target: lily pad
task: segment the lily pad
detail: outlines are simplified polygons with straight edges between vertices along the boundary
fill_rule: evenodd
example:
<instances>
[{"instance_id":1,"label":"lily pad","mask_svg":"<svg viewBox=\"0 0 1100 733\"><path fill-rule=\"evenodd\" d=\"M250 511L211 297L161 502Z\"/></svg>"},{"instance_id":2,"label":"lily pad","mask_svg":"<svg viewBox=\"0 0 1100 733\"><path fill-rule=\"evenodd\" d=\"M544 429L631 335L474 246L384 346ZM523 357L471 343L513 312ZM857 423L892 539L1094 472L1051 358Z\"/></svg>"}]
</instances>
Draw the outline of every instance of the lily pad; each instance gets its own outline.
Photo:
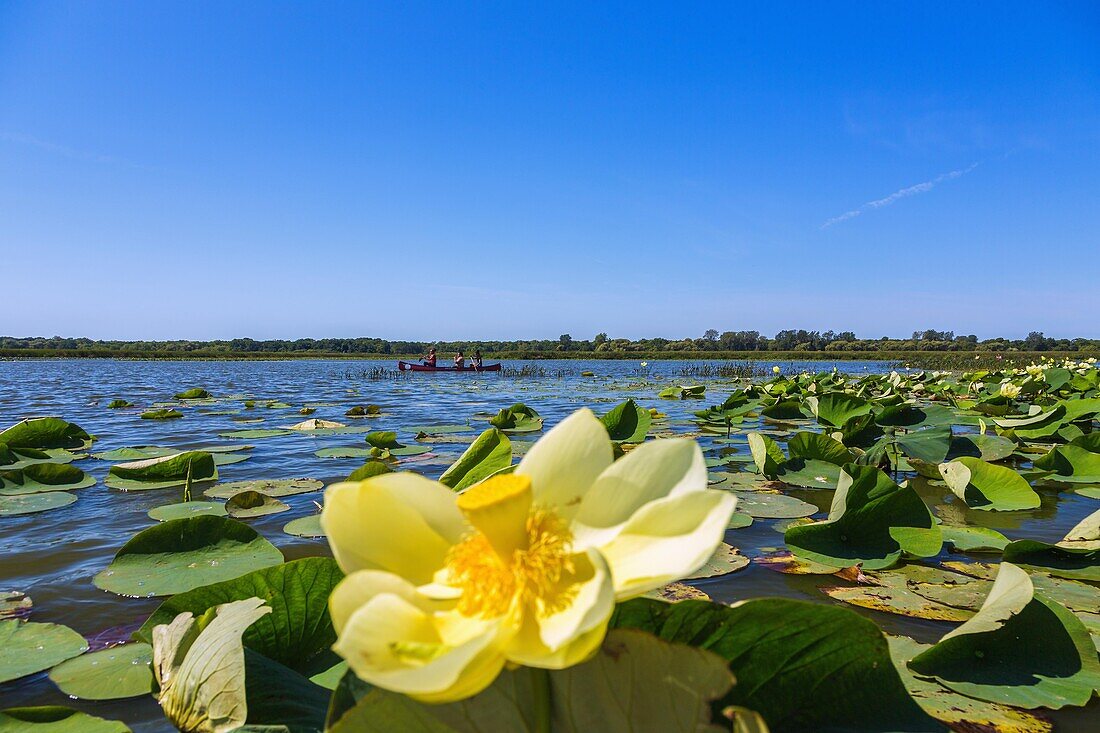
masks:
<instances>
[{"instance_id":1,"label":"lily pad","mask_svg":"<svg viewBox=\"0 0 1100 733\"><path fill-rule=\"evenodd\" d=\"M202 481L217 480L218 472L211 453L197 451L190 451L178 454L114 465L110 468L108 477L105 482L107 486L124 491L145 490L182 486L186 483L189 471L193 481Z\"/></svg>"},{"instance_id":2,"label":"lily pad","mask_svg":"<svg viewBox=\"0 0 1100 733\"><path fill-rule=\"evenodd\" d=\"M84 638L69 627L57 624L8 619L0 621L0 684L45 670L87 651L88 645Z\"/></svg>"},{"instance_id":3,"label":"lily pad","mask_svg":"<svg viewBox=\"0 0 1100 733\"><path fill-rule=\"evenodd\" d=\"M218 516L225 516L227 512L224 505L219 502L195 501L187 501L155 507L147 512L150 518L159 521L166 521L188 517L209 515Z\"/></svg>"},{"instance_id":4,"label":"lily pad","mask_svg":"<svg viewBox=\"0 0 1100 733\"><path fill-rule=\"evenodd\" d=\"M1068 578L1100 582L1100 549L1090 549L1060 546L1032 540L1022 540L1009 543L1003 551L1003 559L1008 562L1037 568L1052 575Z\"/></svg>"},{"instance_id":5,"label":"lily pad","mask_svg":"<svg viewBox=\"0 0 1100 733\"><path fill-rule=\"evenodd\" d=\"M1010 468L989 463L976 458L963 457L938 466L940 473L950 489L971 508L983 510L1007 511L1038 508L1041 503L1039 497L1024 478Z\"/></svg>"},{"instance_id":6,"label":"lily pad","mask_svg":"<svg viewBox=\"0 0 1100 733\"><path fill-rule=\"evenodd\" d=\"M821 587L821 591L836 600L860 607L894 614L930 620L960 622L973 617L973 612L933 601L911 590L903 584L893 585L844 587Z\"/></svg>"},{"instance_id":7,"label":"lily pad","mask_svg":"<svg viewBox=\"0 0 1100 733\"><path fill-rule=\"evenodd\" d=\"M503 432L495 428L491 428L483 433L471 444L457 461L444 471L438 480L443 484L457 491L464 489L511 465L512 459L511 441Z\"/></svg>"},{"instance_id":8,"label":"lily pad","mask_svg":"<svg viewBox=\"0 0 1100 733\"><path fill-rule=\"evenodd\" d=\"M237 518L250 518L283 512L290 509L289 505L277 499L255 490L246 490L235 494L228 499L225 505L225 510L229 516Z\"/></svg>"},{"instance_id":9,"label":"lily pad","mask_svg":"<svg viewBox=\"0 0 1100 733\"><path fill-rule=\"evenodd\" d=\"M615 407L600 419L607 430L612 441L627 443L639 443L644 441L652 421L649 411L638 406L633 399L628 399Z\"/></svg>"},{"instance_id":10,"label":"lily pad","mask_svg":"<svg viewBox=\"0 0 1100 733\"><path fill-rule=\"evenodd\" d=\"M920 497L909 486L899 486L877 468L850 464L843 468L827 521L791 527L784 534L786 543L793 553L806 559L843 568L859 563L869 569L889 567L897 562L903 552L920 557L934 556L940 551L942 544L941 532Z\"/></svg>"},{"instance_id":11,"label":"lily pad","mask_svg":"<svg viewBox=\"0 0 1100 733\"><path fill-rule=\"evenodd\" d=\"M289 522L283 527L283 531L290 535L309 538L314 538L326 536L321 524L319 514L312 515L295 519Z\"/></svg>"},{"instance_id":12,"label":"lily pad","mask_svg":"<svg viewBox=\"0 0 1100 733\"><path fill-rule=\"evenodd\" d=\"M77 425L56 417L43 417L26 419L0 432L0 444L4 444L12 448L29 448L43 450L56 448L75 449L87 449L95 439Z\"/></svg>"},{"instance_id":13,"label":"lily pad","mask_svg":"<svg viewBox=\"0 0 1100 733\"><path fill-rule=\"evenodd\" d=\"M741 554L739 550L725 543L721 543L704 565L684 580L694 580L721 576L741 570L750 564L750 559Z\"/></svg>"},{"instance_id":14,"label":"lily pad","mask_svg":"<svg viewBox=\"0 0 1100 733\"><path fill-rule=\"evenodd\" d=\"M827 427L841 428L852 419L869 414L872 408L870 403L856 396L837 392L833 392L817 397L809 397L806 401L819 422Z\"/></svg>"},{"instance_id":15,"label":"lily pad","mask_svg":"<svg viewBox=\"0 0 1100 733\"><path fill-rule=\"evenodd\" d=\"M679 582L674 582L663 587L646 593L643 597L664 601L670 603L674 603L687 600L697 600L708 601L712 598L703 591L693 586Z\"/></svg>"},{"instance_id":16,"label":"lily pad","mask_svg":"<svg viewBox=\"0 0 1100 733\"><path fill-rule=\"evenodd\" d=\"M108 567L96 575L93 581L97 587L122 595L141 597L176 594L203 585L240 576L249 571L281 563L283 559L281 552L249 526L226 517L199 516L168 521L139 532L120 549Z\"/></svg>"},{"instance_id":17,"label":"lily pad","mask_svg":"<svg viewBox=\"0 0 1100 733\"><path fill-rule=\"evenodd\" d=\"M77 501L77 496L66 492L48 492L9 496L0 494L0 516L10 516L36 513L64 507Z\"/></svg>"},{"instance_id":18,"label":"lily pad","mask_svg":"<svg viewBox=\"0 0 1100 733\"><path fill-rule=\"evenodd\" d=\"M766 491L733 491L738 498L736 512L756 518L779 519L797 518L809 516L819 511L817 506L793 497L776 492Z\"/></svg>"},{"instance_id":19,"label":"lily pad","mask_svg":"<svg viewBox=\"0 0 1100 733\"><path fill-rule=\"evenodd\" d=\"M50 670L49 677L63 693L73 698L88 700L111 700L147 695L152 691L153 675L151 670L152 650L150 645L143 643L129 643L85 654L62 663Z\"/></svg>"},{"instance_id":20,"label":"lily pad","mask_svg":"<svg viewBox=\"0 0 1100 733\"><path fill-rule=\"evenodd\" d=\"M174 395L174 399L184 400L207 399L211 397L211 395L206 389L199 387L191 388Z\"/></svg>"},{"instance_id":21,"label":"lily pad","mask_svg":"<svg viewBox=\"0 0 1100 733\"><path fill-rule=\"evenodd\" d=\"M956 693L932 681L920 678L912 673L907 666L908 661L930 648L929 644L921 644L908 637L888 636L891 656L902 680L913 699L931 716L959 731L987 731L991 733L1048 733L1054 730L1053 724L1048 720L1028 711L975 699Z\"/></svg>"},{"instance_id":22,"label":"lily pad","mask_svg":"<svg viewBox=\"0 0 1100 733\"><path fill-rule=\"evenodd\" d=\"M105 719L62 706L33 707L11 708L0 711L0 730L4 733L131 733L130 728L120 721Z\"/></svg>"},{"instance_id":23,"label":"lily pad","mask_svg":"<svg viewBox=\"0 0 1100 733\"><path fill-rule=\"evenodd\" d=\"M345 480L348 481L360 481L380 475L392 472L392 469L385 463L379 460L375 460L371 459L366 461L363 465L351 472Z\"/></svg>"},{"instance_id":24,"label":"lily pad","mask_svg":"<svg viewBox=\"0 0 1100 733\"><path fill-rule=\"evenodd\" d=\"M942 526L941 529L944 541L957 551L980 553L1000 553L1009 544L1010 540L1002 534L992 529L981 527L962 527Z\"/></svg>"},{"instance_id":25,"label":"lily pad","mask_svg":"<svg viewBox=\"0 0 1100 733\"><path fill-rule=\"evenodd\" d=\"M79 490L96 484L95 479L76 467L66 464L40 463L28 466L24 469L9 471L0 471L0 495L22 495L46 492Z\"/></svg>"},{"instance_id":26,"label":"lily pad","mask_svg":"<svg viewBox=\"0 0 1100 733\"><path fill-rule=\"evenodd\" d=\"M19 591L0 591L0 620L11 619L25 618L29 616L33 605L30 597Z\"/></svg>"},{"instance_id":27,"label":"lily pad","mask_svg":"<svg viewBox=\"0 0 1100 733\"><path fill-rule=\"evenodd\" d=\"M184 417L183 413L177 410L169 408L162 408L160 409L146 411L141 413L141 419L154 420L161 420L176 419Z\"/></svg>"},{"instance_id":28,"label":"lily pad","mask_svg":"<svg viewBox=\"0 0 1100 733\"><path fill-rule=\"evenodd\" d=\"M1061 605L1035 593L1028 574L1011 563L1002 562L994 586L982 607L974 617L942 638L938 643L909 660L908 667L919 676L931 677L944 686L972 698L1029 709L1040 707L1057 709L1065 706L1086 704L1100 685L1100 662L1088 632L1082 622Z\"/></svg>"},{"instance_id":29,"label":"lily pad","mask_svg":"<svg viewBox=\"0 0 1100 733\"><path fill-rule=\"evenodd\" d=\"M216 484L203 492L206 497L227 499L244 491L254 491L276 498L307 493L322 489L324 485L321 481L310 478L295 478L291 479L266 479L246 480Z\"/></svg>"},{"instance_id":30,"label":"lily pad","mask_svg":"<svg viewBox=\"0 0 1100 733\"><path fill-rule=\"evenodd\" d=\"M1071 483L1100 483L1100 453L1092 452L1079 445L1069 444L1052 448L1048 454L1035 460L1033 465L1037 468L1054 472L1049 478L1057 481Z\"/></svg>"}]
</instances>

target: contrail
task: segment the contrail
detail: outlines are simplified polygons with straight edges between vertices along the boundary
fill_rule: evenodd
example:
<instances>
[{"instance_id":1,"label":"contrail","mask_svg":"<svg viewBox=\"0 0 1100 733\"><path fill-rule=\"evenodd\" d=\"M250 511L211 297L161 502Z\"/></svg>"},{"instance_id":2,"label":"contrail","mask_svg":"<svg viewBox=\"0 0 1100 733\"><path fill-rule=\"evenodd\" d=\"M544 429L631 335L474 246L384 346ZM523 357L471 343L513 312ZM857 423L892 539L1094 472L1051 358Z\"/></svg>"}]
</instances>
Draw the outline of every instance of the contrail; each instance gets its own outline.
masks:
<instances>
[{"instance_id":1,"label":"contrail","mask_svg":"<svg viewBox=\"0 0 1100 733\"><path fill-rule=\"evenodd\" d=\"M849 211L828 220L821 225L820 229L825 229L833 225L858 216L867 211L884 207L904 198L929 191L938 184L948 180L956 179L974 170L980 163L975 163L964 169L959 169L942 174L928 181L916 184L899 190L883 198L868 202L855 209Z\"/></svg>"}]
</instances>

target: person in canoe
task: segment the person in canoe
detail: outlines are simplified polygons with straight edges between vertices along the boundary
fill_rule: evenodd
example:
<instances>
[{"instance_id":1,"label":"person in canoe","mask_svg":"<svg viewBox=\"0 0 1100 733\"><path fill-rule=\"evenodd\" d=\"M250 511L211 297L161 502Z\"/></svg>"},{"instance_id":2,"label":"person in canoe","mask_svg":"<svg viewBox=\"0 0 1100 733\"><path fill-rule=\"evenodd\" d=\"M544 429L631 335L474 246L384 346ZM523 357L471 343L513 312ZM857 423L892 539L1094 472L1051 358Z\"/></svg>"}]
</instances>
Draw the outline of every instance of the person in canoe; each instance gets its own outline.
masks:
<instances>
[{"instance_id":1,"label":"person in canoe","mask_svg":"<svg viewBox=\"0 0 1100 733\"><path fill-rule=\"evenodd\" d=\"M462 352L458 350L454 358L454 364L457 369L462 369L464 366L465 358Z\"/></svg>"},{"instance_id":2,"label":"person in canoe","mask_svg":"<svg viewBox=\"0 0 1100 733\"><path fill-rule=\"evenodd\" d=\"M436 349L433 347L429 349L427 357L423 357L422 361L425 366L435 367L437 363Z\"/></svg>"},{"instance_id":3,"label":"person in canoe","mask_svg":"<svg viewBox=\"0 0 1100 733\"><path fill-rule=\"evenodd\" d=\"M475 349L472 359L472 366L480 370L483 366L483 358L480 349Z\"/></svg>"}]
</instances>

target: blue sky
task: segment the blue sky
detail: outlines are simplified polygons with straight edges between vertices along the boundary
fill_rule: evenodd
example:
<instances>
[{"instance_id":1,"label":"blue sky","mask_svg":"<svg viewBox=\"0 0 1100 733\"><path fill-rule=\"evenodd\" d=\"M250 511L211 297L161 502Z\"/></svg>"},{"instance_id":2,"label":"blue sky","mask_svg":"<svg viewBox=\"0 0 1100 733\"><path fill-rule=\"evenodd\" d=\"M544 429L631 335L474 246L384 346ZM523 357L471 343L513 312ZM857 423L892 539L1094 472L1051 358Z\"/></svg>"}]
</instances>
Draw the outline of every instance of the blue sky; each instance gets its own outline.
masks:
<instances>
[{"instance_id":1,"label":"blue sky","mask_svg":"<svg viewBox=\"0 0 1100 733\"><path fill-rule=\"evenodd\" d=\"M148 338L381 336L395 338L488 338L701 335L704 330L850 329L868 337L934 328L981 335L1100 336L1100 5L1093 3L759 3L667 4L74 2L0 2L0 249L5 277L0 334Z\"/></svg>"}]
</instances>

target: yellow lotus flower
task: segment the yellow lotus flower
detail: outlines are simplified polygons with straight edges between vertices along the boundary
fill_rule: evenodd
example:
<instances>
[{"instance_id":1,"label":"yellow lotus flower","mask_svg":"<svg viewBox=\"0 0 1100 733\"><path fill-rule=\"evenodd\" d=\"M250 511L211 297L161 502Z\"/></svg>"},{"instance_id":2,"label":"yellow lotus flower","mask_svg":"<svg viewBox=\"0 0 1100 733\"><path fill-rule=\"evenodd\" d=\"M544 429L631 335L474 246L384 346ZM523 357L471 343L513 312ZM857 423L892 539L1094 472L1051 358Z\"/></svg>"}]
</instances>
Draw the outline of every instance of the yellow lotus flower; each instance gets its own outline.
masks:
<instances>
[{"instance_id":1,"label":"yellow lotus flower","mask_svg":"<svg viewBox=\"0 0 1100 733\"><path fill-rule=\"evenodd\" d=\"M1010 382L1006 382L1001 384L999 389L1000 395L1011 399L1017 397L1021 391L1020 387Z\"/></svg>"},{"instance_id":2,"label":"yellow lotus flower","mask_svg":"<svg viewBox=\"0 0 1100 733\"><path fill-rule=\"evenodd\" d=\"M412 473L394 473L328 487L321 520L336 559L347 575L330 596L330 612L339 637L334 648L362 680L430 702L452 701L473 695L490 685L506 663L550 669L564 668L586 660L600 647L616 601L626 600L686 576L704 564L721 541L736 503L734 495L706 489L707 470L699 447L690 439L666 439L644 443L615 462L606 429L586 408L573 414L535 443L512 474L493 477L458 494L443 485Z\"/></svg>"},{"instance_id":3,"label":"yellow lotus flower","mask_svg":"<svg viewBox=\"0 0 1100 733\"><path fill-rule=\"evenodd\" d=\"M781 373L781 369L778 365L774 365L772 368L772 372L775 374L779 374Z\"/></svg>"}]
</instances>

